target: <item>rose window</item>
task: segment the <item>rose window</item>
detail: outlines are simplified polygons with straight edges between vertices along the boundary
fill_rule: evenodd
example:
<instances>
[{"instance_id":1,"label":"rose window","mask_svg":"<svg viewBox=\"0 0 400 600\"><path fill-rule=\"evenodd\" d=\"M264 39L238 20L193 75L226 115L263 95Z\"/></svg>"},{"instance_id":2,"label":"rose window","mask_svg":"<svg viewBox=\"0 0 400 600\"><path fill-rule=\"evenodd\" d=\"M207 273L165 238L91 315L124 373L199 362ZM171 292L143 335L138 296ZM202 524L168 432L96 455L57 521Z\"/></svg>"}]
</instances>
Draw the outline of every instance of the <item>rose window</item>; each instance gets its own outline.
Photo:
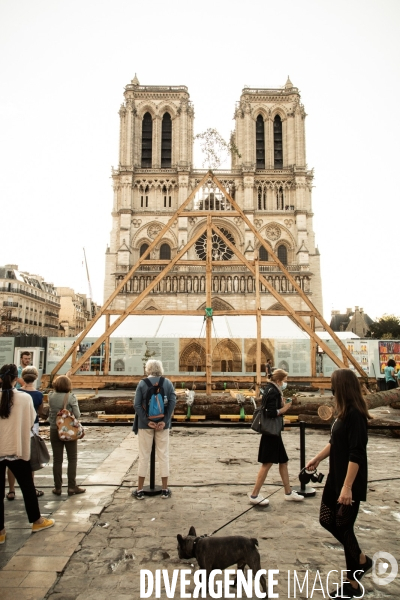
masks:
<instances>
[{"instance_id":1,"label":"rose window","mask_svg":"<svg viewBox=\"0 0 400 600\"><path fill-rule=\"evenodd\" d=\"M212 243L212 260L230 260L234 253L219 236L214 232L211 239ZM195 246L196 252L198 256L201 260L206 260L207 250L207 233L205 233L196 241ZM225 237L234 245L234 238L226 229L220 228Z\"/></svg>"}]
</instances>

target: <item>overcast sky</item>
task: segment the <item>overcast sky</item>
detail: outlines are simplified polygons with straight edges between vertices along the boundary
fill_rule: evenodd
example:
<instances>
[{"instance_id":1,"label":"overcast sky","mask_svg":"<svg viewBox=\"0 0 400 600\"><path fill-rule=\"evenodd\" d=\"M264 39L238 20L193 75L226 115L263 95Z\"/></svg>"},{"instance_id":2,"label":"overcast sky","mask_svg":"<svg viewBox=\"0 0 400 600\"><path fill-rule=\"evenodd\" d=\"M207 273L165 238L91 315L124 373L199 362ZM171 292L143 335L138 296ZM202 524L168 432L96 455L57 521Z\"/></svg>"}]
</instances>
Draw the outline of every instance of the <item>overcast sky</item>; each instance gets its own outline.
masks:
<instances>
[{"instance_id":1,"label":"overcast sky","mask_svg":"<svg viewBox=\"0 0 400 600\"><path fill-rule=\"evenodd\" d=\"M400 247L399 164L400 122L397 103L399 98L400 0L246 0L189 2L181 0L142 2L122 0L0 0L0 181L1 207L0 264L15 263L22 270L42 275L48 281L88 294L82 247L86 249L94 300L103 303L104 255L110 237L112 204L111 167L118 164L119 111L125 85L137 74L141 85L187 85L195 111L195 134L215 126L227 139L234 125L233 112L243 87L283 87L288 76L301 93L306 112L307 163L315 172L313 196L314 226L321 257L324 316L329 319L331 310L360 305L373 319L385 313L399 314L400 283L399 258Z\"/></svg>"}]
</instances>

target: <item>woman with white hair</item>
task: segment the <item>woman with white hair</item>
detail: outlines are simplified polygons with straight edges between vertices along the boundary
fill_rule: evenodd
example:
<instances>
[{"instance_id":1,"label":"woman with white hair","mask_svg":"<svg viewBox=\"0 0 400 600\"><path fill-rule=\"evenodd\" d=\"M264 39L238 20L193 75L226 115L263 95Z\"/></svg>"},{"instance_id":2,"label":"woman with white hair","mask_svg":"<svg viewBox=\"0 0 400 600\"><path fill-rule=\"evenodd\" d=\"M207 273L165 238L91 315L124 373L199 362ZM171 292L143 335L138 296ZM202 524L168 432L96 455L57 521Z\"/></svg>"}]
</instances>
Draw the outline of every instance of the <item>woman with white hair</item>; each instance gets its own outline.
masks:
<instances>
[{"instance_id":1,"label":"woman with white hair","mask_svg":"<svg viewBox=\"0 0 400 600\"><path fill-rule=\"evenodd\" d=\"M140 381L137 387L134 400L135 416L134 430L138 437L139 452L138 473L138 488L131 494L138 500L144 499L143 487L149 464L152 447L154 439L156 452L162 483L162 498L167 500L171 495L171 491L168 487L169 465L169 430L171 426L171 421L176 402L175 390L171 381L163 376L163 366L160 360L148 360L145 367L146 378ZM153 411L153 405L158 407L157 411Z\"/></svg>"}]
</instances>

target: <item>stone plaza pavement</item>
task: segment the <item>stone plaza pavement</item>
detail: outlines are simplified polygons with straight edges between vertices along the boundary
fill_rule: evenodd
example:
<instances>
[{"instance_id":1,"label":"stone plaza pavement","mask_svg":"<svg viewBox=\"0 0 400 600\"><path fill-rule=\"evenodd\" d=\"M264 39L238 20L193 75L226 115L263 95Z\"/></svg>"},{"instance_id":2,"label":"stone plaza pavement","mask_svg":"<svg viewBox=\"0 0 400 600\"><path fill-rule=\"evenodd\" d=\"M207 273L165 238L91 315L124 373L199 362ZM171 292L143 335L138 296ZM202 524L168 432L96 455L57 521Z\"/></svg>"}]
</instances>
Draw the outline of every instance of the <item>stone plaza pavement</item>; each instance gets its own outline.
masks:
<instances>
[{"instance_id":1,"label":"stone plaza pavement","mask_svg":"<svg viewBox=\"0 0 400 600\"><path fill-rule=\"evenodd\" d=\"M197 569L195 560L182 561L178 558L176 534L186 535L191 525L195 526L198 534L209 534L249 507L247 495L257 474L258 435L248 429L222 428L192 428L174 427L171 433L171 498L164 500L158 495L139 502L131 497L137 475L137 440L128 427L117 426L112 428L90 427L80 446L78 465L79 484L87 487L87 494L67 498L65 486L61 499L51 495L51 466L37 473L36 482L46 492L40 502L43 514L56 518L55 528L31 535L21 499L6 503L7 541L0 549L0 579L1 599L102 600L112 596L113 600L130 600L140 598L140 570L166 569L172 578L173 569ZM342 547L319 525L318 516L322 485L316 485L317 495L300 503L285 503L277 466L274 466L262 491L264 495L272 494L269 508L255 507L219 532L221 536L238 534L258 538L262 569L279 569L278 584L274 589L279 598L327 598L326 576L330 570L346 569ZM400 561L400 439L371 435L369 442L369 482L368 502L362 503L356 526L356 533L362 548L370 556L379 551L388 552ZM369 574L364 577L365 598L400 598L400 576L384 587ZM284 432L284 442L290 459L289 470L293 485L298 485L299 459L299 429ZM306 455L308 460L328 442L328 432L308 431L306 435ZM308 591L293 591L293 570L301 583L308 571ZM334 572L327 589L332 590L337 579ZM328 466L327 461L320 464L320 471L327 474ZM179 580L174 598L181 598ZM168 597L162 582L160 598ZM186 593L194 592L192 578ZM288 570L292 586L288 592ZM317 577L317 570L321 576L322 588Z\"/></svg>"}]
</instances>

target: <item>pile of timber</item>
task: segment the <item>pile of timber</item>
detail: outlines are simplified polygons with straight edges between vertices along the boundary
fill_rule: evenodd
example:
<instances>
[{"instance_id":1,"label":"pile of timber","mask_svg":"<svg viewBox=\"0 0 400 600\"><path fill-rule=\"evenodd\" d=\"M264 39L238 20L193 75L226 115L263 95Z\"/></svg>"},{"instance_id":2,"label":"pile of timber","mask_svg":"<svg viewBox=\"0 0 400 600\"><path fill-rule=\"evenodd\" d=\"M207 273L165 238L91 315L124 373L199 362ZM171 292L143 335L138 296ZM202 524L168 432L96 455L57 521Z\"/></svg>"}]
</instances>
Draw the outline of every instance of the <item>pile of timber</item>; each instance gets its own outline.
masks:
<instances>
[{"instance_id":1,"label":"pile of timber","mask_svg":"<svg viewBox=\"0 0 400 600\"><path fill-rule=\"evenodd\" d=\"M317 396L305 398L301 396L293 400L293 405L287 413L289 415L298 414L298 421L303 421L309 424L333 423L335 416L335 405L333 396ZM370 410L384 406L389 406L395 409L400 409L400 387L392 390L371 393L364 396L368 409ZM388 415L388 418L374 418L368 423L373 426L386 425L399 425L399 430L391 430L395 436L400 436L400 415Z\"/></svg>"},{"instance_id":2,"label":"pile of timber","mask_svg":"<svg viewBox=\"0 0 400 600\"><path fill-rule=\"evenodd\" d=\"M298 416L298 420L304 421L309 424L329 423L334 421L334 396L323 395L314 396L298 396L293 399L292 405L286 414L290 416ZM239 415L241 407L235 396L235 389L229 392L215 393L209 395L195 391L195 399L190 411L194 415L203 415L210 420L218 420L221 414ZM119 396L117 391L115 397L101 396L94 398L79 399L79 404L82 412L104 412L108 414L134 414L133 399L133 393L131 398ZM400 409L400 387L392 390L368 394L364 396L369 409L377 408L381 406L390 406L396 409ZM187 410L186 396L184 390L177 390L177 401L175 409L175 415L187 415ZM245 397L244 410L247 415L252 415L254 408L251 398L252 391L248 390L248 397L246 390L239 390ZM371 423L375 425L400 425L400 417L386 419L376 419ZM259 405L260 399L255 401Z\"/></svg>"}]
</instances>

